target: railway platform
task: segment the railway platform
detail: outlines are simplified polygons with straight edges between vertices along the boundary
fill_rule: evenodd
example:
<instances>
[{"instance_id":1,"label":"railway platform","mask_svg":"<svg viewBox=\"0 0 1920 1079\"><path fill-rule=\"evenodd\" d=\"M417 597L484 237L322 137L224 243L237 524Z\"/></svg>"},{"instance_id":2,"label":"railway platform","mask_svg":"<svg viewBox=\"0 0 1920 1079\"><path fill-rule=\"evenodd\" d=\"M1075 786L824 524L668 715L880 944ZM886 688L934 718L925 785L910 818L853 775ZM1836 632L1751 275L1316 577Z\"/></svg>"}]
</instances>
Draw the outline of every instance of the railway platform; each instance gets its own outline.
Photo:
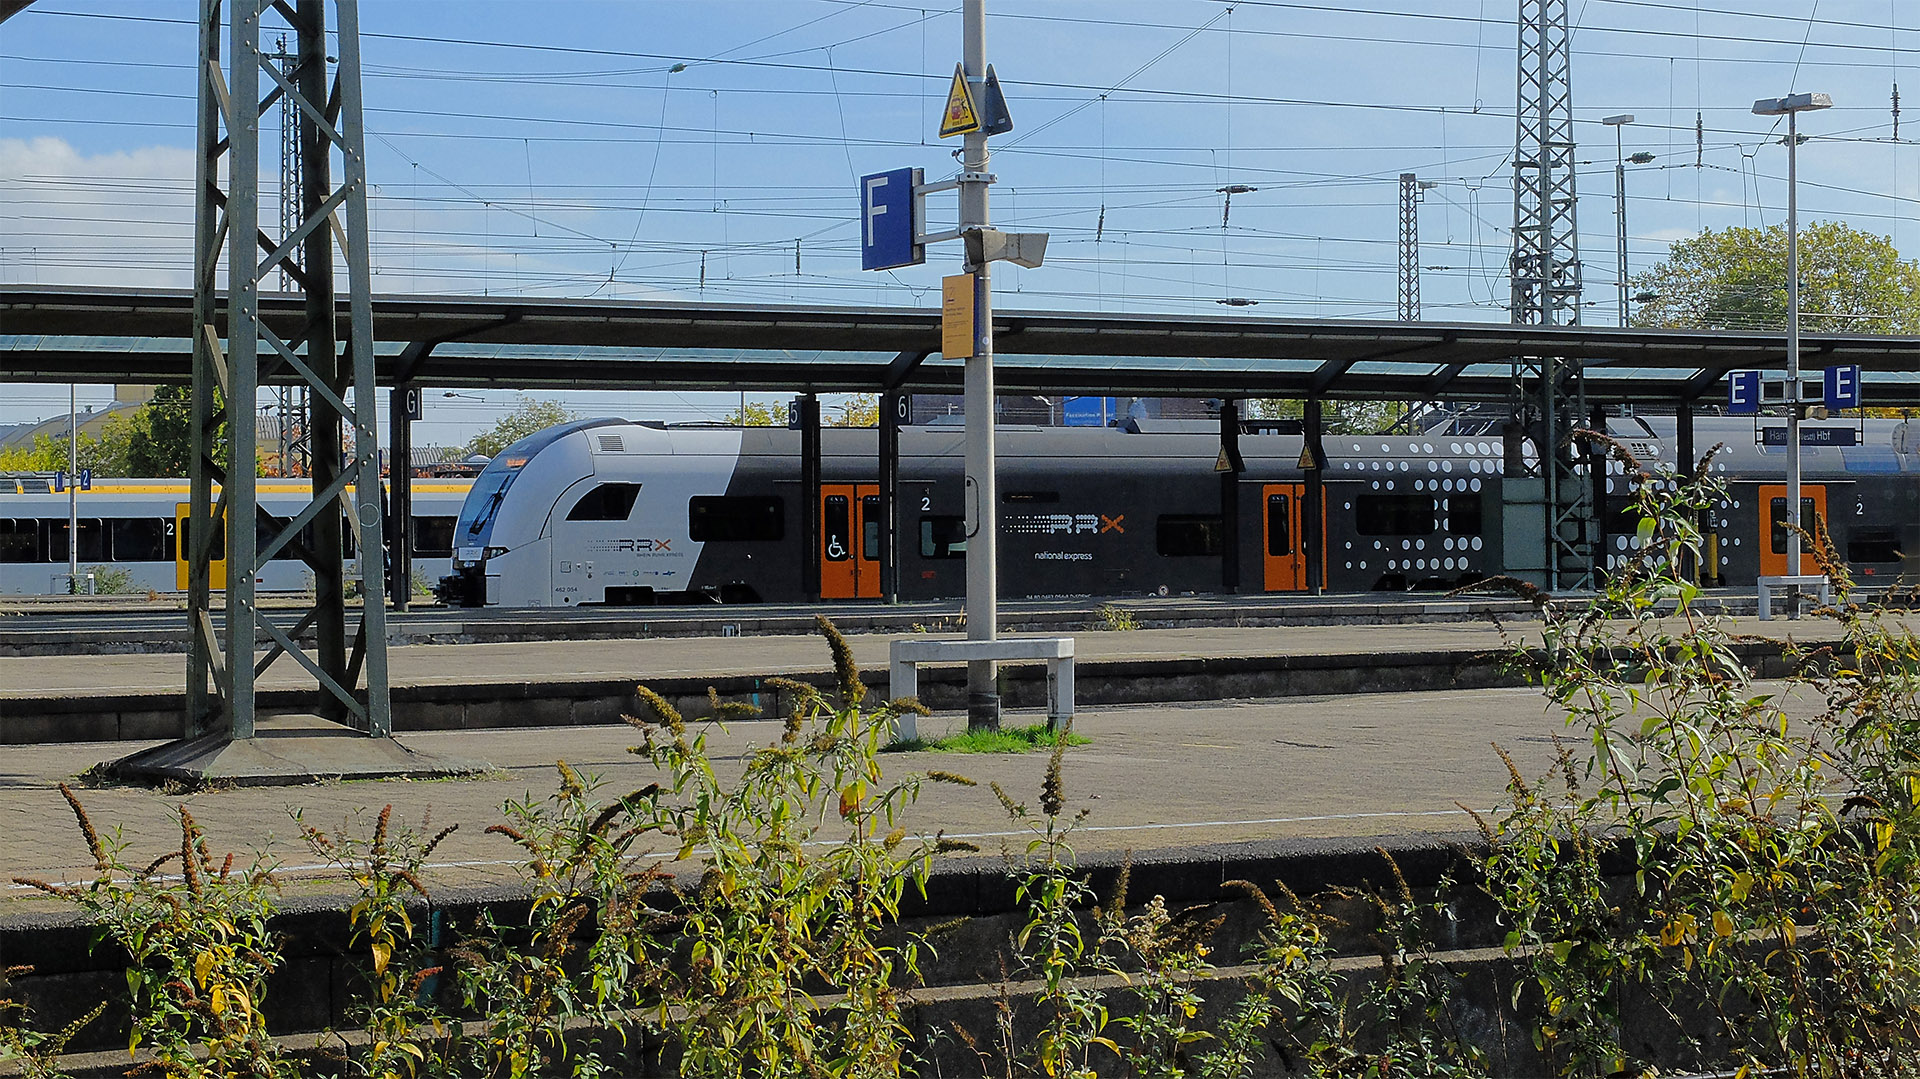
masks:
<instances>
[{"instance_id":1,"label":"railway platform","mask_svg":"<svg viewBox=\"0 0 1920 1079\"><path fill-rule=\"evenodd\" d=\"M1314 695L1474 689L1518 683L1503 661L1514 644L1538 642L1538 621L1484 616L1476 621L1296 626L1225 626L1179 629L1089 630L1077 633L1077 706L1200 702ZM517 641L475 644L424 644L395 647L389 653L396 732L616 724L639 706L633 690L640 682L682 704L690 716L703 713L709 686L728 698L771 706L764 680L775 675L823 681L831 677L828 649L816 635ZM0 742L13 743L159 740L177 735L183 703L183 656L163 653L0 657ZM261 712L300 711L313 684L301 668L281 663L261 678ZM885 690L889 642L904 636L925 639L959 635L944 626L945 632L848 634L868 685ZM1002 666L1003 703L1013 711L1045 708L1043 666ZM921 673L919 695L936 710L960 705L965 670L935 667ZM1735 619L1742 632L1791 634L1808 643L1832 639L1835 627L1823 619L1764 623L1750 617Z\"/></svg>"},{"instance_id":2,"label":"railway platform","mask_svg":"<svg viewBox=\"0 0 1920 1079\"><path fill-rule=\"evenodd\" d=\"M1441 843L1475 828L1456 802L1488 811L1503 799L1507 771L1488 743L1498 740L1530 772L1545 769L1564 725L1532 688L1100 707L1076 720L1093 741L1068 751L1065 768L1067 813L1089 812L1074 842L1083 853L1173 851L1190 863L1244 856L1248 844L1324 841L1365 853L1391 836L1393 846ZM393 804L396 823L462 826L436 853L428 887L512 885L514 845L484 829L503 820L504 802L544 797L557 788L556 759L601 780L610 800L657 778L651 764L625 751L639 736L625 725L416 732L405 741L429 752L485 757L494 770L474 779L333 782L300 787L207 789L184 794L127 785L77 790L102 834L119 833L139 862L179 845L177 810L186 806L218 849L260 853L277 863L292 894L328 889L322 872L300 840L294 816L333 830L355 813L364 832L383 805ZM9 747L0 776L0 862L8 876L82 880L92 860L56 785L134 747L122 743L57 743ZM966 839L990 853L1025 837L984 785L996 781L1017 800L1037 805L1047 754L883 754L889 775L938 767L979 780L978 789L931 783L903 821L909 830ZM748 721L708 729L711 757L722 774L737 772L742 754L781 735L778 721ZM0 884L1 910L39 903L32 889ZM922 720L928 735L965 726L963 714Z\"/></svg>"}]
</instances>

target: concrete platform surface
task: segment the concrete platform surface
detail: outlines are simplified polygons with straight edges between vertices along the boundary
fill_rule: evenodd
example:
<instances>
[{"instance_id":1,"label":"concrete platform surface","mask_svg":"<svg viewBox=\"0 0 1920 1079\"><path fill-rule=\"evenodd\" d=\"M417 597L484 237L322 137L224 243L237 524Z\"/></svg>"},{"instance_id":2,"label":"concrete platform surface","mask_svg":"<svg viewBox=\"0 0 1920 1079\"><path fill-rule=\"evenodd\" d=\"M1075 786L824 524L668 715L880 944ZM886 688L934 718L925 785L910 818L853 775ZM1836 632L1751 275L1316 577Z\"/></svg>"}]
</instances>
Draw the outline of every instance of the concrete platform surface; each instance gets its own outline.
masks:
<instances>
[{"instance_id":1,"label":"concrete platform surface","mask_svg":"<svg viewBox=\"0 0 1920 1079\"><path fill-rule=\"evenodd\" d=\"M1471 831L1474 824L1455 802L1490 811L1504 798L1506 770L1488 743L1498 740L1530 773L1545 770L1564 724L1533 689L1502 689L1459 693L1396 694L1105 708L1081 714L1076 723L1094 742L1068 752L1065 776L1068 812L1089 811L1074 843L1081 851L1162 850L1259 839L1356 837ZM292 892L334 892L300 839L296 816L333 830L354 815L364 835L382 806L394 804L394 822L432 830L457 821L462 827L436 853L428 885L504 883L514 879L514 844L484 829L503 820L504 802L544 797L557 788L556 757L599 779L609 800L658 778L650 762L626 752L638 733L622 726L415 734L401 740L416 750L489 760L497 770L475 779L335 781L306 787L215 789L183 795L125 786L78 790L100 834L121 836L135 865L178 847L177 807L187 806L216 851L258 852L280 866ZM132 748L127 742L9 747L0 761L0 879L85 880L92 866L83 839L55 785ZM984 783L996 780L1016 799L1037 807L1047 754L979 755L919 752L883 755L887 775L938 768L980 780L977 789L930 783L903 821L909 832L964 837L990 851L1024 840ZM753 720L710 731L711 752L722 775L736 775L744 752L779 737L778 723ZM39 892L8 883L0 909L44 902ZM922 721L931 735L965 725L959 716Z\"/></svg>"},{"instance_id":2,"label":"concrete platform surface","mask_svg":"<svg viewBox=\"0 0 1920 1079\"><path fill-rule=\"evenodd\" d=\"M771 636L552 641L402 646L389 649L390 679L394 686L526 684L556 680L748 676L830 670L830 654L819 636ZM1353 655L1488 651L1502 647L1502 628L1491 621L1415 624L1233 627L1115 631L1093 630L1073 633L1080 662L1289 655ZM185 658L179 654L136 654L0 657L0 720L9 699L178 693L185 676ZM1824 619L1762 621L1745 616L1728 620L1741 632L1826 641L1835 635L1833 623ZM858 662L874 682L885 681L888 642L898 637L958 637L950 632L927 634L856 634L848 636ZM260 678L261 689L315 686L310 674L285 658ZM1509 619L1501 623L1514 639L1538 643L1539 622Z\"/></svg>"}]
</instances>

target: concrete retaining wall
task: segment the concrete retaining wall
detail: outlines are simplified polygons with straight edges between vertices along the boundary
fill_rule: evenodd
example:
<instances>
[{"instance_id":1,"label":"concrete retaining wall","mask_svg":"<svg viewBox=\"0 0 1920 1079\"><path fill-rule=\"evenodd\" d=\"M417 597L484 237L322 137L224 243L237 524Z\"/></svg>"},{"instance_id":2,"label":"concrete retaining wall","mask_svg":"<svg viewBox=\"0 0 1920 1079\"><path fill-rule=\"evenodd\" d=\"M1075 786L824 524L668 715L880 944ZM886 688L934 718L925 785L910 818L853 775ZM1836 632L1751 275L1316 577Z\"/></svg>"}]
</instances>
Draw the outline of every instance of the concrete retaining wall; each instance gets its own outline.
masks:
<instances>
[{"instance_id":1,"label":"concrete retaining wall","mask_svg":"<svg viewBox=\"0 0 1920 1079\"><path fill-rule=\"evenodd\" d=\"M1077 703L1087 706L1388 692L1463 690L1522 684L1498 651L1435 651L1376 654L1251 656L1078 662L1076 672ZM620 723L622 714L644 714L631 680L555 678L549 681L395 686L392 695L395 732L609 724ZM184 693L153 693L5 698L0 744L161 739L179 736ZM726 699L750 702L777 716L784 705L759 676L658 678L646 682L692 719L707 714L709 685ZM1003 703L1012 708L1041 709L1046 705L1045 667L1041 664L1001 665ZM937 711L965 707L965 667L922 667L918 684L921 700ZM301 711L311 706L310 692L268 690L258 694L260 712ZM1782 673L1778 650L1755 644L1740 649L1743 658L1770 678ZM872 669L861 673L868 685L884 693L888 673ZM827 674L793 676L827 686Z\"/></svg>"}]
</instances>

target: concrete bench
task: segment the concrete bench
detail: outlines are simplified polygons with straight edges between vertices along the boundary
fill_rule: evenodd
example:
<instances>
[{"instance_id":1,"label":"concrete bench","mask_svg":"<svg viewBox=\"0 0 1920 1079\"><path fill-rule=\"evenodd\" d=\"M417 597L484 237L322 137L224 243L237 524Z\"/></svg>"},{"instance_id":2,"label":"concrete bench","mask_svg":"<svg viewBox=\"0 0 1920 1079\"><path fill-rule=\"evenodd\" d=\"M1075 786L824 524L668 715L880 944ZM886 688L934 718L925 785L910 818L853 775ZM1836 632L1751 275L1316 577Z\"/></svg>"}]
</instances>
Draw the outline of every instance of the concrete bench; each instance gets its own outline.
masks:
<instances>
[{"instance_id":1,"label":"concrete bench","mask_svg":"<svg viewBox=\"0 0 1920 1079\"><path fill-rule=\"evenodd\" d=\"M1821 606L1831 605L1831 587L1829 579L1823 575L1783 575L1779 576L1761 576L1757 578L1758 598L1758 615L1763 620L1770 620L1772 616L1772 600L1774 592L1791 589L1816 591ZM1797 616L1797 610L1792 613Z\"/></svg>"},{"instance_id":2,"label":"concrete bench","mask_svg":"<svg viewBox=\"0 0 1920 1079\"><path fill-rule=\"evenodd\" d=\"M1048 669L1048 725L1056 729L1072 718L1074 697L1074 640L1070 638L1032 638L1024 637L989 641L899 639L890 643L889 695L894 698L917 696L917 664L954 664L977 661L1046 661ZM909 712L898 717L894 734L896 742L917 739L917 717Z\"/></svg>"}]
</instances>

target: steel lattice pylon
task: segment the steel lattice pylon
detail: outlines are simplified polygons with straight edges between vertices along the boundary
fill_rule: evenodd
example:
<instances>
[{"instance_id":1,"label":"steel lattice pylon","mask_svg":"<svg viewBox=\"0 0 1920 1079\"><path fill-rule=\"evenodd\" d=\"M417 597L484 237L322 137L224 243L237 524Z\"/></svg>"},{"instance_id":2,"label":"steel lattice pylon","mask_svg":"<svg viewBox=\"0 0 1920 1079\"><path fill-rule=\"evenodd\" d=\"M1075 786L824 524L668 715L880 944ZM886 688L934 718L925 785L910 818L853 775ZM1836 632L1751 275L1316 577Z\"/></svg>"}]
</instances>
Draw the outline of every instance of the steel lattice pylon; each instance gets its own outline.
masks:
<instances>
[{"instance_id":1,"label":"steel lattice pylon","mask_svg":"<svg viewBox=\"0 0 1920 1079\"><path fill-rule=\"evenodd\" d=\"M1418 206L1421 188L1417 181L1416 174L1403 172L1400 176L1399 211L1398 287L1398 320L1404 322L1419 322L1421 317L1419 248L1418 233Z\"/></svg>"},{"instance_id":2,"label":"steel lattice pylon","mask_svg":"<svg viewBox=\"0 0 1920 1079\"><path fill-rule=\"evenodd\" d=\"M279 107L280 137L280 236L292 235L298 228L303 216L302 195L302 143L299 107L292 96L282 95ZM311 473L306 439L308 396L301 387L283 386L276 392L278 475L304 477ZM303 268L302 249L296 248L279 272L279 285L283 292L297 292L296 276ZM281 71L290 78L300 57L286 52L285 37L280 35L272 59L281 64Z\"/></svg>"},{"instance_id":3,"label":"steel lattice pylon","mask_svg":"<svg viewBox=\"0 0 1920 1079\"><path fill-rule=\"evenodd\" d=\"M1518 63L1510 315L1513 324L1574 326L1581 321L1582 279L1576 225L1575 142L1571 109L1569 0L1519 0ZM1592 587L1594 560L1594 504L1580 450L1565 444L1571 426L1583 423L1587 412L1581 366L1552 356L1518 360L1513 367L1514 421L1508 429L1508 476L1524 482L1510 485L1523 502L1531 489L1523 480L1537 478L1544 541L1538 562L1509 543L1508 568L1523 575L1537 573L1541 584L1551 589ZM1522 440L1533 443L1532 460L1521 449Z\"/></svg>"},{"instance_id":4,"label":"steel lattice pylon","mask_svg":"<svg viewBox=\"0 0 1920 1079\"><path fill-rule=\"evenodd\" d=\"M188 546L190 639L185 736L254 737L256 677L283 654L302 664L320 684L313 711L379 737L390 733L372 336L365 160L356 0L335 0L337 67L328 77L327 1L200 0L197 180L196 184L193 427L190 509L180 542ZM290 370L311 401L312 488L309 503L289 519L264 513L255 500L256 429L251 416L259 384ZM284 98L299 111L300 214L290 229L271 237L261 229L260 138L262 116ZM284 551L305 561L315 577L315 603L293 626L282 626L255 601L256 570ZM306 301L304 322L275 329L260 316L261 282L283 271ZM293 22L297 60L288 71L261 50L262 17L269 9ZM360 558L352 577L360 596L358 634L347 638L347 528ZM346 348L343 356L334 280L336 239L347 274ZM218 542L225 536L224 625L216 627L213 612ZM253 645L260 630L274 643L256 662ZM229 41L231 71L222 71L222 36ZM329 179L337 156L343 180L336 186ZM313 655L299 640L312 630ZM353 428L349 451L342 420ZM219 186L223 157L229 183Z\"/></svg>"}]
</instances>

